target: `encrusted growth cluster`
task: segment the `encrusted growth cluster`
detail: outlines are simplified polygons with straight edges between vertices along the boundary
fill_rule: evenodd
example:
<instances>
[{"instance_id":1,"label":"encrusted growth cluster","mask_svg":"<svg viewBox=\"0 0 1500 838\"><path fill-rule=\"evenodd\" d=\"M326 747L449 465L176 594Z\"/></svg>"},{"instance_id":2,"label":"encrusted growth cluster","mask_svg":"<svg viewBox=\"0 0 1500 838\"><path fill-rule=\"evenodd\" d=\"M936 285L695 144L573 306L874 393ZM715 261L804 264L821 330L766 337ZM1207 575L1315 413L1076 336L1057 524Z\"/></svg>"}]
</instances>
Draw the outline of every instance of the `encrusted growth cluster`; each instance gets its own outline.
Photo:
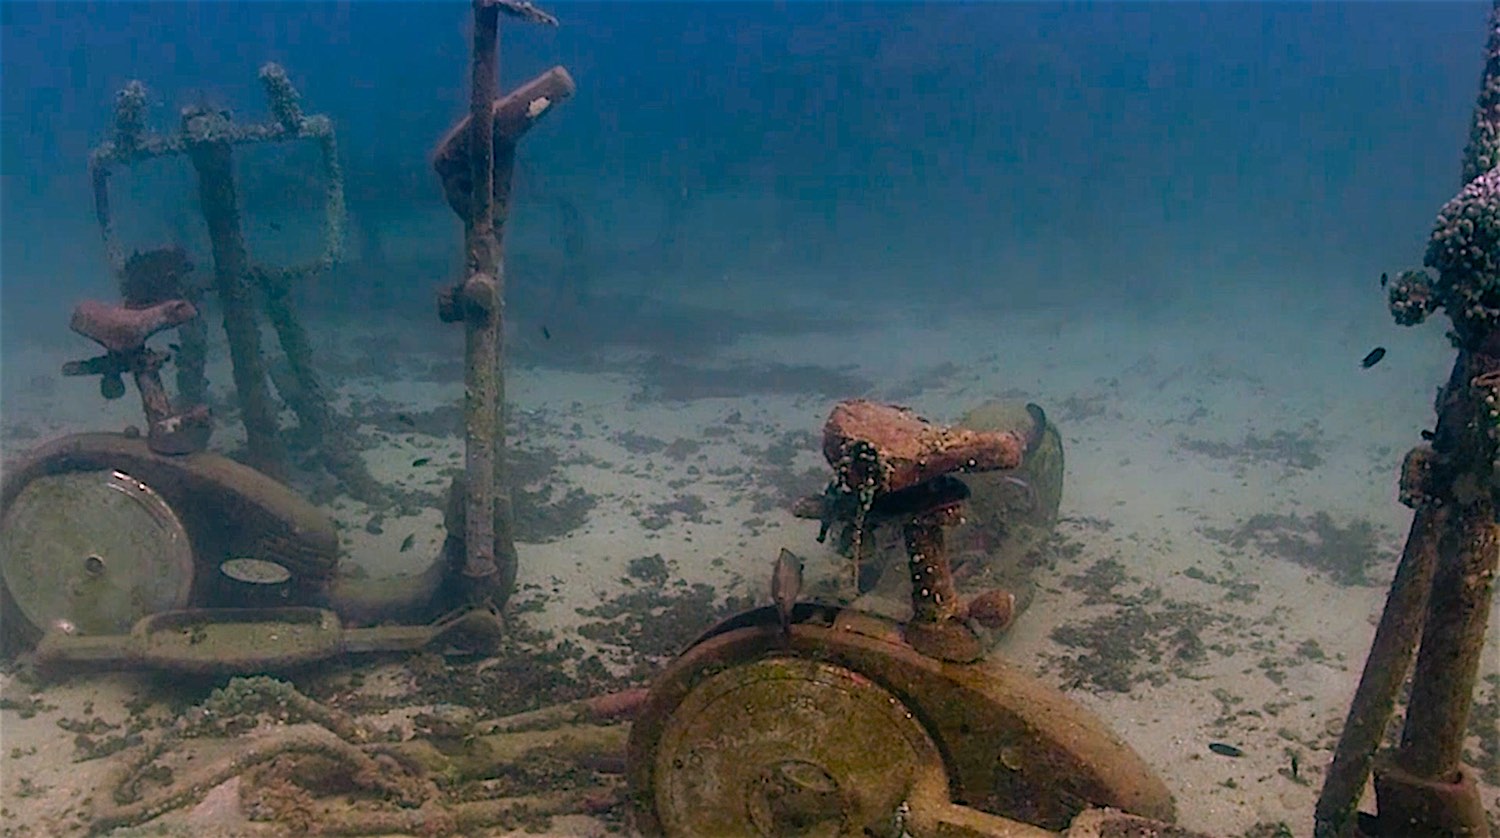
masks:
<instances>
[{"instance_id":1,"label":"encrusted growth cluster","mask_svg":"<svg viewBox=\"0 0 1500 838\"><path fill-rule=\"evenodd\" d=\"M823 542L834 525L839 524L842 528L838 536L839 550L852 558L857 587L859 569L863 561L865 532L867 528L867 519L880 488L889 482L891 469L889 464L883 463L876 448L866 441L856 441L846 446L841 456L831 463L835 474L825 489L822 520L817 540Z\"/></svg>"},{"instance_id":2,"label":"encrusted growth cluster","mask_svg":"<svg viewBox=\"0 0 1500 838\"><path fill-rule=\"evenodd\" d=\"M1424 262L1439 273L1434 287L1437 304L1445 309L1454 322L1456 336L1461 345L1467 345L1488 335L1500 326L1500 169L1493 169L1470 181L1439 213Z\"/></svg>"},{"instance_id":3,"label":"encrusted growth cluster","mask_svg":"<svg viewBox=\"0 0 1500 838\"><path fill-rule=\"evenodd\" d=\"M178 245L133 253L126 261L120 283L125 305L130 308L142 308L177 299L188 299L193 303L188 285L194 267L183 248Z\"/></svg>"},{"instance_id":4,"label":"encrusted growth cluster","mask_svg":"<svg viewBox=\"0 0 1500 838\"><path fill-rule=\"evenodd\" d=\"M1475 349L1488 345L1500 331L1500 165L1500 62L1500 4L1491 10L1485 63L1463 163L1464 186L1438 213L1423 264L1437 273L1436 277L1409 270L1388 286L1388 299L1392 315L1401 326L1421 323L1429 312L1442 308L1454 323L1450 336L1460 348Z\"/></svg>"},{"instance_id":5,"label":"encrusted growth cluster","mask_svg":"<svg viewBox=\"0 0 1500 838\"><path fill-rule=\"evenodd\" d=\"M1486 50L1486 61L1472 122L1469 143L1465 151L1463 179L1467 183L1500 165L1500 17L1492 13L1489 22L1489 32Z\"/></svg>"},{"instance_id":6,"label":"encrusted growth cluster","mask_svg":"<svg viewBox=\"0 0 1500 838\"><path fill-rule=\"evenodd\" d=\"M309 698L287 682L267 676L234 677L225 686L215 689L200 706L183 717L183 732L192 735L236 735L256 727L259 716L266 715L280 724L308 721L321 725L347 741L358 743L370 740L371 734L344 713Z\"/></svg>"},{"instance_id":7,"label":"encrusted growth cluster","mask_svg":"<svg viewBox=\"0 0 1500 838\"><path fill-rule=\"evenodd\" d=\"M300 103L300 95L293 85L284 69L278 64L272 62L264 65L259 72L259 76L265 88L268 101L273 115L277 122L290 133L301 130L304 118Z\"/></svg>"},{"instance_id":8,"label":"encrusted growth cluster","mask_svg":"<svg viewBox=\"0 0 1500 838\"><path fill-rule=\"evenodd\" d=\"M1490 370L1474 377L1470 382L1470 387L1483 406L1484 426L1490 442L1494 446L1500 446L1500 370ZM1491 449L1492 459L1500 454L1500 449ZM1495 472L1500 475L1500 468ZM1495 488L1500 491L1500 484Z\"/></svg>"},{"instance_id":9,"label":"encrusted growth cluster","mask_svg":"<svg viewBox=\"0 0 1500 838\"><path fill-rule=\"evenodd\" d=\"M1414 509L1441 502L1441 497L1435 490L1435 481L1434 474L1440 465L1435 451L1429 446L1418 446L1409 451L1402 464L1399 483L1399 501L1408 507Z\"/></svg>"},{"instance_id":10,"label":"encrusted growth cluster","mask_svg":"<svg viewBox=\"0 0 1500 838\"><path fill-rule=\"evenodd\" d=\"M1389 308L1398 325L1409 326L1416 325L1424 321L1428 315L1438 307L1436 292L1430 276L1422 271L1408 270L1402 272L1394 282L1388 282L1385 276L1381 278L1387 288Z\"/></svg>"},{"instance_id":11,"label":"encrusted growth cluster","mask_svg":"<svg viewBox=\"0 0 1500 838\"><path fill-rule=\"evenodd\" d=\"M142 136L145 132L145 117L147 105L147 92L143 83L137 80L133 80L117 93L115 120L115 144L125 151L132 150L139 145Z\"/></svg>"}]
</instances>

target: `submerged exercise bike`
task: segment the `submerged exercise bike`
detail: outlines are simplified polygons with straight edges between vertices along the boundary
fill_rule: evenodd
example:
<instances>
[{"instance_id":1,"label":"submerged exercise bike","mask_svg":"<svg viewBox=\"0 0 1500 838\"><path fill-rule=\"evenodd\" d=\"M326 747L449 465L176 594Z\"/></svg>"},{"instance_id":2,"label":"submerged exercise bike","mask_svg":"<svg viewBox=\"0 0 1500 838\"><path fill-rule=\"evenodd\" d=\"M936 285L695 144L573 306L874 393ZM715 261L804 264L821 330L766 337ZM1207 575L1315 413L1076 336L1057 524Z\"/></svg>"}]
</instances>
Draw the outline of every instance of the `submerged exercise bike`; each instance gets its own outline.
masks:
<instances>
[{"instance_id":1,"label":"submerged exercise bike","mask_svg":"<svg viewBox=\"0 0 1500 838\"><path fill-rule=\"evenodd\" d=\"M461 488L451 492L442 554L423 571L391 582L337 576L340 548L334 525L325 514L285 485L240 462L202 448L211 426L202 408L172 412L158 372L166 356L144 346L147 336L197 315L190 303L175 300L143 310L85 302L74 315L73 328L105 346L106 355L70 366L69 371L102 373L105 389L121 390L120 371L132 373L146 405L148 430L74 434L42 444L5 472L0 484L0 606L7 652L35 646L37 663L136 666L205 673L278 670L349 652L409 650L447 641L481 651L499 638L499 617L489 605L466 609L459 572L463 556ZM344 624L404 621L410 625L346 629Z\"/></svg>"},{"instance_id":2,"label":"submerged exercise bike","mask_svg":"<svg viewBox=\"0 0 1500 838\"><path fill-rule=\"evenodd\" d=\"M944 549L943 528L955 522L969 492L957 474L1017 467L1046 423L1039 415L1028 431L968 432L933 426L898 408L853 401L836 407L825 430L825 453L836 474L827 491L808 505L825 530L861 534L882 523L900 527L907 547L913 614L905 623L855 608L800 601L793 589L780 606L741 613L706 633L658 676L630 733L627 770L636 826L646 834L1047 836L1191 835L1170 825L1174 800L1157 775L1097 717L1021 670L984 657L980 612L959 600ZM501 627L491 600L469 597L462 490L450 492L445 549L424 573L383 588L338 577L338 536L327 515L262 471L206 450L208 415L200 407L174 408L159 378L168 356L146 347L150 336L195 319L193 302L175 297L125 305L85 304L74 314L73 329L103 346L105 355L69 366L70 373L100 375L105 396L123 396L127 374L139 388L147 418L144 430L73 435L41 445L5 474L0 489L0 606L8 651L33 647L45 665L127 666L206 674L282 671L347 653L442 645L482 651L493 647ZM572 89L559 69L546 82L476 106L474 116L493 116L497 139L536 118ZM493 74L495 7L535 15L530 3L476 1L475 75ZM268 133L291 139L312 124L282 106ZM496 150L472 141L445 159L462 176L466 154L480 157ZM373 628L347 627L394 619L406 624ZM448 189L455 209L476 203ZM127 112L121 137L140 129ZM170 153L134 138L137 151Z\"/></svg>"},{"instance_id":3,"label":"submerged exercise bike","mask_svg":"<svg viewBox=\"0 0 1500 838\"><path fill-rule=\"evenodd\" d=\"M1174 798L1154 771L1100 719L1039 679L985 652L1011 615L996 603L1014 602L1007 591L989 590L961 599L949 563L943 530L959 523L970 491L959 475L1022 469L1037 446L1056 441L1056 431L1034 405L1003 430L935 426L903 408L855 400L835 405L824 427L823 451L835 474L824 493L798 504L797 514L821 521L820 539L837 530L853 537L855 562L878 527L896 528L901 532L910 587L910 618L898 621L866 610L778 597L776 605L733 616L705 634L658 676L630 733L627 769L637 827L647 835L930 835L1017 838L1150 835L1189 838L1197 834L1172 825Z\"/></svg>"},{"instance_id":4,"label":"submerged exercise bike","mask_svg":"<svg viewBox=\"0 0 1500 838\"><path fill-rule=\"evenodd\" d=\"M325 513L262 469L207 450L213 420L202 402L204 328L198 307L203 292L186 281L191 267L180 247L122 256L114 237L108 186L112 169L166 156L184 156L198 172L204 218L213 243L214 285L225 326L250 461L274 467L275 411L265 380L269 375L302 424L322 434L315 456L348 488L378 494L340 420L332 417L309 359L307 334L295 317L289 295L291 283L336 264L343 243L344 204L332 124L325 116L303 114L298 94L279 65L260 70L273 119L255 124L236 124L226 110L186 108L178 131L151 134L145 127L146 88L133 81L117 97L114 134L91 153L95 206L108 257L121 277L122 302L85 301L75 308L69 327L104 349L100 356L64 365L64 376L98 376L105 399L121 399L132 379L143 403L145 425L118 433L81 433L44 443L7 468L0 482L0 638L7 655L34 648L38 664L140 667L209 674L284 670L352 652L404 651L433 646L479 652L494 648L502 631L499 612L515 583L514 555L495 533L491 565L476 583L468 533L497 531L467 525L469 480L452 481L444 512L445 540L431 564L396 579L358 579L338 573L341 546L333 523ZM230 153L236 144L311 141L322 151L324 251L301 268L266 268L250 263L242 231ZM492 112L511 143L575 89L566 71L555 67L518 89ZM290 372L279 377L263 366L252 300L259 297L288 357ZM467 153L468 118L446 134L433 165L446 177L454 159ZM465 323L474 308L453 291L439 301L443 320ZM176 328L180 344L167 353L146 345L153 336ZM160 372L169 361L177 364L178 401L169 397ZM487 430L465 422L468 446Z\"/></svg>"}]
</instances>

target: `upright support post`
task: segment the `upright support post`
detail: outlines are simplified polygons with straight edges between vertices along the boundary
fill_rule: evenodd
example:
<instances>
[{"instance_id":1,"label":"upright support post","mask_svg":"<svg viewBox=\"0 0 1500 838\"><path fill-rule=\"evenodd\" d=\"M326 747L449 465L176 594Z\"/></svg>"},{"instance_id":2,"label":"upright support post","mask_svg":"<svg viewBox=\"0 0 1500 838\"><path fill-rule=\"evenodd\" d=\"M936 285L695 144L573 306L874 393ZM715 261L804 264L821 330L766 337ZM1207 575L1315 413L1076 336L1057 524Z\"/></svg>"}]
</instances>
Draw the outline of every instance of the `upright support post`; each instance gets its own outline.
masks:
<instances>
[{"instance_id":1,"label":"upright support post","mask_svg":"<svg viewBox=\"0 0 1500 838\"><path fill-rule=\"evenodd\" d=\"M186 151L198 175L201 209L208 228L214 262L214 279L232 363L232 371L252 465L273 475L281 473L283 461L274 402L269 390L261 352L259 328L249 278L251 268L241 225L232 166L230 122L224 114L206 109L185 112L182 129Z\"/></svg>"},{"instance_id":2,"label":"upright support post","mask_svg":"<svg viewBox=\"0 0 1500 838\"><path fill-rule=\"evenodd\" d=\"M502 411L503 269L500 237L495 224L495 174L494 122L490 117L492 104L498 97L498 7L483 0L474 0L474 25L471 68L471 93L468 148L472 183L465 234L466 274L462 290L466 342L465 389L466 476L465 557L463 572L473 599L491 599L497 590L497 552L510 552L500 560L514 561L514 547L504 524L510 520L510 510L502 506L500 463L504 445ZM502 533L496 533L497 518L501 518Z\"/></svg>"},{"instance_id":3,"label":"upright support post","mask_svg":"<svg viewBox=\"0 0 1500 838\"><path fill-rule=\"evenodd\" d=\"M499 56L498 21L502 12L534 22L556 25L556 20L524 0L474 0L470 113L439 142L433 161L450 205L465 223L465 278L440 296L439 315L446 322L463 322L466 334L464 421L466 447L463 498L463 573L469 599L502 605L512 586L516 569L512 501L504 475L505 424L503 360L505 278L503 256L503 230L508 211L516 145L525 131L575 89L571 77L560 66L547 71L501 99L498 95Z\"/></svg>"}]
</instances>

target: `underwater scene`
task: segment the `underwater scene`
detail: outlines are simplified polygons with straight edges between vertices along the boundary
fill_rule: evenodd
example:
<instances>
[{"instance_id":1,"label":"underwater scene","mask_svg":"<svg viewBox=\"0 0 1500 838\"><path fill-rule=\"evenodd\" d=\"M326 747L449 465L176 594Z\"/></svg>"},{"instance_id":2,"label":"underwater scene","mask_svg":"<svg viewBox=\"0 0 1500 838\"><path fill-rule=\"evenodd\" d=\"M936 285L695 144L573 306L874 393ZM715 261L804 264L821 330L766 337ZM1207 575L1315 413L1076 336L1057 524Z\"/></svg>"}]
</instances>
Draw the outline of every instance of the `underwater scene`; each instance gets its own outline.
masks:
<instances>
[{"instance_id":1,"label":"underwater scene","mask_svg":"<svg viewBox=\"0 0 1500 838\"><path fill-rule=\"evenodd\" d=\"M545 2L541 0L6 2L0 17L0 836L876 836L1253 838L1500 835L1500 618L1493 600L1500 528L1500 2Z\"/></svg>"}]
</instances>

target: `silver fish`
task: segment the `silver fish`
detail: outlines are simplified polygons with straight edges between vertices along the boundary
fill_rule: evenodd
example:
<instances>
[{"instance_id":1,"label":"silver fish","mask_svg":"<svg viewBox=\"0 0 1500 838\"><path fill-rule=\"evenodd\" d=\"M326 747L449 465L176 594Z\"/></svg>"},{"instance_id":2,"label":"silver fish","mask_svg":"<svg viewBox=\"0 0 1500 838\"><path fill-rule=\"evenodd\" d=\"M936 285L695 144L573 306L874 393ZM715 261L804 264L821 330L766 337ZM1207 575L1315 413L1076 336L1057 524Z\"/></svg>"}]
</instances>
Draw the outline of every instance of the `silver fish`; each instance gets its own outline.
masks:
<instances>
[{"instance_id":1,"label":"silver fish","mask_svg":"<svg viewBox=\"0 0 1500 838\"><path fill-rule=\"evenodd\" d=\"M782 631L784 637L790 637L793 610L803 584L803 560L783 547L775 563L771 580L771 597L777 609Z\"/></svg>"}]
</instances>

